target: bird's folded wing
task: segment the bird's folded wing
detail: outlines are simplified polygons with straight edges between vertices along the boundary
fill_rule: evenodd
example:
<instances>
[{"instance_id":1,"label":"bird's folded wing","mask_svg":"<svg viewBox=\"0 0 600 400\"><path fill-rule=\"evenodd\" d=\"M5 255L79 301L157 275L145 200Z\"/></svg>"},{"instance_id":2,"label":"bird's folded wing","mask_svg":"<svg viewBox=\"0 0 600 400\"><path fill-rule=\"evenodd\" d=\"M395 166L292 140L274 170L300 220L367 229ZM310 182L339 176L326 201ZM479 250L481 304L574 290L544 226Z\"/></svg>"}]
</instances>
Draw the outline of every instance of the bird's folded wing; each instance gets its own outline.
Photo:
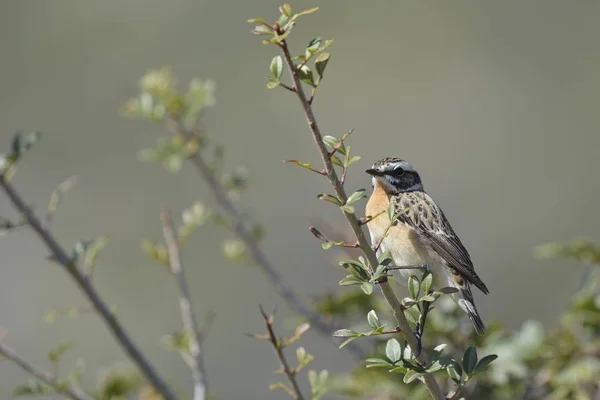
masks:
<instances>
[{"instance_id":1,"label":"bird's folded wing","mask_svg":"<svg viewBox=\"0 0 600 400\"><path fill-rule=\"evenodd\" d=\"M443 212L427 194L423 192L414 192L407 196L402 196L402 200L398 202L397 209L402 210L406 209L407 211L401 214L398 218L400 222L409 226L430 243L432 248L452 267L456 269L466 280L473 284L486 294L490 292L475 272L473 264L467 251L447 220Z\"/></svg>"}]
</instances>

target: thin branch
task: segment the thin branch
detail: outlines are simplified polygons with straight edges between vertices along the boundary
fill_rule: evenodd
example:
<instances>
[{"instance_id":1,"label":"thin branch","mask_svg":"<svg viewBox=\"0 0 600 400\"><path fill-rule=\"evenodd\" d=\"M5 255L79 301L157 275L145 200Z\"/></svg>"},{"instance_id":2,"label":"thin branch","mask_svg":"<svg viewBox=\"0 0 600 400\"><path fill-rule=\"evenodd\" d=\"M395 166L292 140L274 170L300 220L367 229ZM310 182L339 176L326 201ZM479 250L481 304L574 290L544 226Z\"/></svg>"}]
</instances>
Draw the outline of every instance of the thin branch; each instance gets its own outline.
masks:
<instances>
[{"instance_id":1,"label":"thin branch","mask_svg":"<svg viewBox=\"0 0 600 400\"><path fill-rule=\"evenodd\" d=\"M54 376L51 374L40 371L29 362L20 356L12 349L0 343L0 354L17 365L22 369L37 379L37 380L42 382L49 386L57 392L73 400L93 400L93 398L81 390L79 389L67 387Z\"/></svg>"},{"instance_id":2,"label":"thin branch","mask_svg":"<svg viewBox=\"0 0 600 400\"><path fill-rule=\"evenodd\" d=\"M250 257L265 274L277 292L295 311L304 316L313 327L326 337L331 337L331 334L336 328L323 321L320 315L306 306L291 287L284 285L282 277L275 266L271 262L245 225L243 218L232 202L213 171L206 162L202 154L198 151L190 160L209 187L218 203L224 211L232 230L244 243L250 254ZM353 353L355 357L362 359L365 355L364 349L352 343L345 347ZM193 139L194 133L184 130L178 125L169 127L176 130L188 140Z\"/></svg>"},{"instance_id":3,"label":"thin branch","mask_svg":"<svg viewBox=\"0 0 600 400\"><path fill-rule=\"evenodd\" d=\"M292 387L290 394L295 400L305 400L301 392L296 378L296 374L294 370L290 368L283 351L282 341L278 339L274 331L273 326L274 318L273 314L267 315L262 307L259 308L265 321L269 339L281 364L281 368L283 372L287 377Z\"/></svg>"},{"instance_id":4,"label":"thin branch","mask_svg":"<svg viewBox=\"0 0 600 400\"><path fill-rule=\"evenodd\" d=\"M117 318L95 289L91 282L78 268L76 263L61 246L49 228L43 224L34 214L12 185L0 174L0 185L14 206L24 217L52 254L53 258L64 267L65 271L70 275L85 295L97 310L105 323L122 348L139 368L143 375L166 400L176 400L175 396L169 387L157 373L154 368L134 343Z\"/></svg>"},{"instance_id":5,"label":"thin branch","mask_svg":"<svg viewBox=\"0 0 600 400\"><path fill-rule=\"evenodd\" d=\"M194 382L194 400L203 400L207 397L208 389L202 353L200 343L200 333L195 313L193 312L190 291L184 271L180 255L180 246L173 225L172 221L167 210L164 208L161 214L161 218L163 225L163 232L168 253L171 272L175 275L180 293L180 306L184 328L190 339L190 347L191 359L189 365L191 369Z\"/></svg>"},{"instance_id":6,"label":"thin branch","mask_svg":"<svg viewBox=\"0 0 600 400\"><path fill-rule=\"evenodd\" d=\"M293 87L302 106L315 143L318 149L325 167L329 181L333 187L338 198L345 203L348 197L335 169L328 152L311 106L307 98L292 59L287 43L284 39L280 45L283 52L285 61L293 79ZM387 282L382 282L379 286L382 293L388 303L402 333L415 355L418 348L418 342L403 312L404 308L391 287ZM343 212L355 235L360 247L367 259L373 272L379 263L375 253L369 244L359 221L355 214L344 211ZM442 400L446 399L436 379L430 374L425 374L424 381L430 393L434 399ZM418 359L422 364L426 363L425 354L419 354Z\"/></svg>"},{"instance_id":7,"label":"thin branch","mask_svg":"<svg viewBox=\"0 0 600 400\"><path fill-rule=\"evenodd\" d=\"M295 93L295 89L294 89L291 87L287 85L282 82L280 82L280 86L284 88L293 93Z\"/></svg>"}]
</instances>

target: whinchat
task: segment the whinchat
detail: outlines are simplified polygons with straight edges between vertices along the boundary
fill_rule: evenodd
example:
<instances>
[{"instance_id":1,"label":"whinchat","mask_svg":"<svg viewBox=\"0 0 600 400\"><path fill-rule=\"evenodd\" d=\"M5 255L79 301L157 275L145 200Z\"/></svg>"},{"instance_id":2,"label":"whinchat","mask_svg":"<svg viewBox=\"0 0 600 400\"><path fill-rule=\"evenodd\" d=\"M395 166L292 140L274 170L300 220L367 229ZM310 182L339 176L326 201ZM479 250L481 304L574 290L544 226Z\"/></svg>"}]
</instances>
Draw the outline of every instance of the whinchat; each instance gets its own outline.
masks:
<instances>
[{"instance_id":1,"label":"whinchat","mask_svg":"<svg viewBox=\"0 0 600 400\"><path fill-rule=\"evenodd\" d=\"M471 289L471 283L487 295L489 290L476 273L469 254L454 231L441 209L425 191L419 174L409 163L399 158L385 158L376 162L366 172L373 177L373 192L366 205L366 216L372 218L368 223L372 245L379 244L378 254L389 252L401 278L404 284L413 271L401 267L406 266L425 266L432 272L436 286L446 284L459 290L454 296L461 308L466 312L478 334L483 334L485 327L476 309ZM387 210L392 201L398 213L395 221L390 221Z\"/></svg>"}]
</instances>

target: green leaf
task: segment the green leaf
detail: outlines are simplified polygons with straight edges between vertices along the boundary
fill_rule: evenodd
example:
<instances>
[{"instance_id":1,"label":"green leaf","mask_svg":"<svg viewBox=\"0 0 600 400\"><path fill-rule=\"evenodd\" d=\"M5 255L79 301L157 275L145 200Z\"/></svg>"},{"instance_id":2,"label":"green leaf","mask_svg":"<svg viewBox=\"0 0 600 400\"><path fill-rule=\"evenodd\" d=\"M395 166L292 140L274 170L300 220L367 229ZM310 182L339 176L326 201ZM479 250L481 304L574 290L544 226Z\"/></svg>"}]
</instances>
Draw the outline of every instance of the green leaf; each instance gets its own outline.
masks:
<instances>
[{"instance_id":1,"label":"green leaf","mask_svg":"<svg viewBox=\"0 0 600 400\"><path fill-rule=\"evenodd\" d=\"M422 297L418 300L421 301L434 302L438 297L431 295L426 295Z\"/></svg>"},{"instance_id":2,"label":"green leaf","mask_svg":"<svg viewBox=\"0 0 600 400\"><path fill-rule=\"evenodd\" d=\"M27 151L31 150L36 143L41 139L41 132L31 132L24 136L20 132L16 132L13 136L11 147L14 160L15 161L21 158Z\"/></svg>"},{"instance_id":3,"label":"green leaf","mask_svg":"<svg viewBox=\"0 0 600 400\"><path fill-rule=\"evenodd\" d=\"M422 277L420 289L422 293L426 295L430 293L429 292L433 282L433 276L430 271L426 271L423 278Z\"/></svg>"},{"instance_id":4,"label":"green leaf","mask_svg":"<svg viewBox=\"0 0 600 400\"><path fill-rule=\"evenodd\" d=\"M353 156L347 163L346 167L348 167L350 166L361 159L361 157L357 156Z\"/></svg>"},{"instance_id":5,"label":"green leaf","mask_svg":"<svg viewBox=\"0 0 600 400\"><path fill-rule=\"evenodd\" d=\"M462 366L466 374L469 375L474 371L477 364L477 355L475 346L471 346L465 350L462 360Z\"/></svg>"},{"instance_id":6,"label":"green leaf","mask_svg":"<svg viewBox=\"0 0 600 400\"><path fill-rule=\"evenodd\" d=\"M315 12L319 10L319 7L315 7L305 10L302 11L294 15L293 18L295 19L301 16L307 15Z\"/></svg>"},{"instance_id":7,"label":"green leaf","mask_svg":"<svg viewBox=\"0 0 600 400\"><path fill-rule=\"evenodd\" d=\"M339 281L339 285L343 286L358 285L362 284L364 282L363 281L356 277L352 275L348 275Z\"/></svg>"},{"instance_id":8,"label":"green leaf","mask_svg":"<svg viewBox=\"0 0 600 400\"><path fill-rule=\"evenodd\" d=\"M270 67L271 73L275 80L279 81L283 72L283 61L282 57L279 55L273 58L271 62Z\"/></svg>"},{"instance_id":9,"label":"green leaf","mask_svg":"<svg viewBox=\"0 0 600 400\"><path fill-rule=\"evenodd\" d=\"M387 340L386 347L386 357L393 363L395 363L401 360L402 356L402 350L400 345L398 341L394 338Z\"/></svg>"},{"instance_id":10,"label":"green leaf","mask_svg":"<svg viewBox=\"0 0 600 400\"><path fill-rule=\"evenodd\" d=\"M396 206L395 202L390 202L387 208L387 214L390 221L394 221L395 220Z\"/></svg>"},{"instance_id":11,"label":"green leaf","mask_svg":"<svg viewBox=\"0 0 600 400\"><path fill-rule=\"evenodd\" d=\"M371 279L369 275L361 264L353 260L342 262L341 261L340 265L347 270L352 273L352 275L359 279L363 282L367 282Z\"/></svg>"},{"instance_id":12,"label":"green leaf","mask_svg":"<svg viewBox=\"0 0 600 400\"><path fill-rule=\"evenodd\" d=\"M70 190L76 183L77 177L74 175L61 182L51 195L49 203L47 209L47 218L51 218L57 210L61 202L68 190Z\"/></svg>"},{"instance_id":13,"label":"green leaf","mask_svg":"<svg viewBox=\"0 0 600 400\"><path fill-rule=\"evenodd\" d=\"M340 349L344 347L348 344L357 339L358 339L359 336L354 336L356 337L351 337L349 338L339 345L339 347Z\"/></svg>"},{"instance_id":14,"label":"green leaf","mask_svg":"<svg viewBox=\"0 0 600 400\"><path fill-rule=\"evenodd\" d=\"M344 205L340 207L342 211L343 211L348 214L353 214L355 211L354 207L350 205Z\"/></svg>"},{"instance_id":15,"label":"green leaf","mask_svg":"<svg viewBox=\"0 0 600 400\"><path fill-rule=\"evenodd\" d=\"M453 363L446 368L446 370L449 376L456 384L460 384L461 383L461 379L462 371L459 365Z\"/></svg>"},{"instance_id":16,"label":"green leaf","mask_svg":"<svg viewBox=\"0 0 600 400\"><path fill-rule=\"evenodd\" d=\"M403 379L403 382L408 384L409 383L420 377L424 375L423 373L415 371L416 370L408 370Z\"/></svg>"},{"instance_id":17,"label":"green leaf","mask_svg":"<svg viewBox=\"0 0 600 400\"><path fill-rule=\"evenodd\" d=\"M331 160L333 164L340 167L344 167L343 161L337 156L335 155L331 157Z\"/></svg>"},{"instance_id":18,"label":"green leaf","mask_svg":"<svg viewBox=\"0 0 600 400\"><path fill-rule=\"evenodd\" d=\"M64 354L71 348L71 343L62 343L55 349L48 353L48 360L51 362L55 363L59 361Z\"/></svg>"},{"instance_id":19,"label":"green leaf","mask_svg":"<svg viewBox=\"0 0 600 400\"><path fill-rule=\"evenodd\" d=\"M269 89L273 89L278 87L282 84L280 83L282 82L274 80L273 78L269 78L268 82L267 83L267 88Z\"/></svg>"},{"instance_id":20,"label":"green leaf","mask_svg":"<svg viewBox=\"0 0 600 400\"><path fill-rule=\"evenodd\" d=\"M357 332L354 331L349 329L340 329L338 330L337 330L333 333L333 337L344 338L357 336Z\"/></svg>"},{"instance_id":21,"label":"green leaf","mask_svg":"<svg viewBox=\"0 0 600 400\"><path fill-rule=\"evenodd\" d=\"M287 17L291 18L293 15L293 9L291 5L287 3L286 3L279 7L279 11L284 15Z\"/></svg>"},{"instance_id":22,"label":"green leaf","mask_svg":"<svg viewBox=\"0 0 600 400\"><path fill-rule=\"evenodd\" d=\"M371 295L374 289L374 285L373 284L369 282L366 282L361 285L361 287L362 291L367 295Z\"/></svg>"},{"instance_id":23,"label":"green leaf","mask_svg":"<svg viewBox=\"0 0 600 400\"><path fill-rule=\"evenodd\" d=\"M317 73L320 78L322 78L326 67L330 59L331 55L328 53L321 53L315 60L315 68Z\"/></svg>"},{"instance_id":24,"label":"green leaf","mask_svg":"<svg viewBox=\"0 0 600 400\"><path fill-rule=\"evenodd\" d=\"M355 203L365 197L364 195L365 189L361 189L351 194L348 198L346 202L346 205L350 205Z\"/></svg>"},{"instance_id":25,"label":"green leaf","mask_svg":"<svg viewBox=\"0 0 600 400\"><path fill-rule=\"evenodd\" d=\"M498 358L498 356L494 354L483 357L481 360L480 360L475 369L475 372L481 372L486 370L488 365L492 362Z\"/></svg>"},{"instance_id":26,"label":"green leaf","mask_svg":"<svg viewBox=\"0 0 600 400\"><path fill-rule=\"evenodd\" d=\"M379 358L367 358L366 361L367 363L366 368L386 367L387 368L394 366L386 360Z\"/></svg>"},{"instance_id":27,"label":"green leaf","mask_svg":"<svg viewBox=\"0 0 600 400\"><path fill-rule=\"evenodd\" d=\"M342 202L336 197L328 194L319 194L317 197L318 199L329 202L336 205L341 206L342 206Z\"/></svg>"},{"instance_id":28,"label":"green leaf","mask_svg":"<svg viewBox=\"0 0 600 400\"><path fill-rule=\"evenodd\" d=\"M419 281L418 280L415 276L411 275L409 278L408 282L408 286L409 292L412 298L416 300L418 297L420 289Z\"/></svg>"},{"instance_id":29,"label":"green leaf","mask_svg":"<svg viewBox=\"0 0 600 400\"><path fill-rule=\"evenodd\" d=\"M313 78L313 74L309 67L305 65L299 70L298 71L298 75L301 81L308 85L312 87L316 87L316 85Z\"/></svg>"},{"instance_id":30,"label":"green leaf","mask_svg":"<svg viewBox=\"0 0 600 400\"><path fill-rule=\"evenodd\" d=\"M380 322L375 310L372 310L368 313L367 318L368 322L370 326L374 329L378 329L376 328L380 327Z\"/></svg>"},{"instance_id":31,"label":"green leaf","mask_svg":"<svg viewBox=\"0 0 600 400\"><path fill-rule=\"evenodd\" d=\"M457 288L453 287L445 287L435 291L434 294L450 294L457 293L459 290Z\"/></svg>"}]
</instances>

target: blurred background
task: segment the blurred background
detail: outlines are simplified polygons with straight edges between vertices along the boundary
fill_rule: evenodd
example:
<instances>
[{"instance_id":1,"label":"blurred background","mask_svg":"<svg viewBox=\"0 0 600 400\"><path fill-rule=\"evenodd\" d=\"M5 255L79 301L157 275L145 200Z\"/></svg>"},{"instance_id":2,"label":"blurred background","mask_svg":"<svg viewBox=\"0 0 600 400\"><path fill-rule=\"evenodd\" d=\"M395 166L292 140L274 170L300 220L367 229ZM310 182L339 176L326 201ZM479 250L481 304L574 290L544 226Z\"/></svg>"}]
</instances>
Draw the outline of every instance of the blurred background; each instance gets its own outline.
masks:
<instances>
[{"instance_id":1,"label":"blurred background","mask_svg":"<svg viewBox=\"0 0 600 400\"><path fill-rule=\"evenodd\" d=\"M482 1L324 1L293 1L295 9L319 5L321 11L301 21L290 42L299 54L313 35L336 39L328 69L314 105L323 133L339 136L354 127L351 146L362 159L351 171L347 189L370 188L369 177L362 172L375 160L387 156L405 157L420 171L427 191L438 201L471 254L477 270L492 294L476 298L485 322L497 320L514 329L532 317L551 327L582 279L582 269L575 262L534 260L532 248L542 243L586 237L599 242L598 223L600 120L600 51L598 47L600 3L552 1ZM188 371L177 355L160 348L160 337L181 327L175 283L166 272L145 256L139 246L142 238L161 239L160 208L164 203L176 214L197 200L216 206L205 185L189 166L175 176L157 164L139 163L135 152L153 145L164 132L147 122L123 118L117 110L138 91L138 79L150 69L169 65L184 87L192 76L215 79L217 105L207 113L205 124L210 135L227 148L229 165L245 164L250 170L250 186L241 203L267 228L263 247L289 284L307 300L326 291L343 290L336 283L345 274L306 229L321 217L342 229L345 225L336 209L316 200L316 194L329 190L326 180L281 162L286 158L318 163L318 157L296 98L281 90L266 90L265 82L276 48L262 45L245 20L252 17L276 18L278 0L231 1L217 0L177 1L135 0L95 2L3 2L0 6L0 151L8 148L15 130L45 132L42 142L21 163L14 183L28 201L43 210L55 185L74 173L80 180L60 208L54 222L55 233L69 249L78 239L110 234L112 241L100 256L95 283L109 303L116 306L124 324L159 369L178 390L187 391L192 383ZM283 395L267 390L277 363L268 345L243 336L264 329L257 306L278 307L279 320L294 316L255 267L232 264L222 258L221 243L230 234L209 224L197 231L183 252L198 315L213 309L217 318L204 348L211 391L225 398L275 399ZM86 381L93 384L100 370L126 360L99 319L92 314L47 325L42 318L47 312L86 303L62 269L46 260L47 251L28 229L1 238L0 326L8 330L7 344L37 364L44 364L47 352L59 342L73 341L67 364L83 356L87 367ZM311 331L301 342L316 358L312 367L337 372L348 371L355 361L332 341ZM9 398L12 387L28 377L7 362L0 363L0 399ZM0 216L17 218L6 198L0 196Z\"/></svg>"}]
</instances>

